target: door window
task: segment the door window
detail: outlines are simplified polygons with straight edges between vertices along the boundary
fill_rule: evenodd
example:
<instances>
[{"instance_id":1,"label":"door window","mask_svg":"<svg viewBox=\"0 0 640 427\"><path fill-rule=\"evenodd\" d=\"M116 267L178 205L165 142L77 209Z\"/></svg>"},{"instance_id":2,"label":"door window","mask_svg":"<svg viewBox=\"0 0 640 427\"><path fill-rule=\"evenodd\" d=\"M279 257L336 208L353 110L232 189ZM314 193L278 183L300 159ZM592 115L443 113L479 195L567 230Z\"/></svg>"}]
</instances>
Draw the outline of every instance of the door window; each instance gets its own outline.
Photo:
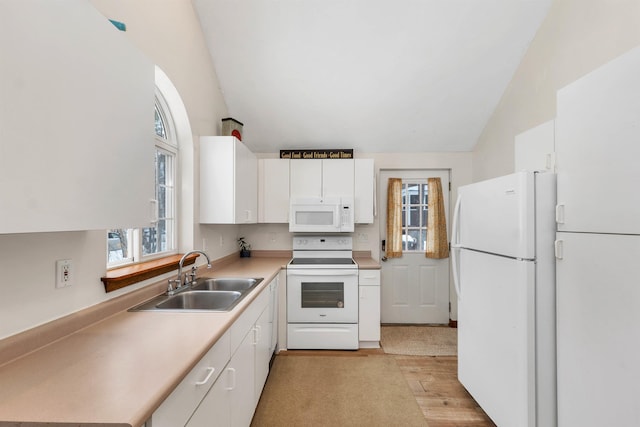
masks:
<instances>
[{"instance_id":1,"label":"door window","mask_svg":"<svg viewBox=\"0 0 640 427\"><path fill-rule=\"evenodd\" d=\"M402 229L403 251L426 251L426 245L427 221L428 203L428 187L427 182L423 180L417 181L403 180L402 189Z\"/></svg>"}]
</instances>

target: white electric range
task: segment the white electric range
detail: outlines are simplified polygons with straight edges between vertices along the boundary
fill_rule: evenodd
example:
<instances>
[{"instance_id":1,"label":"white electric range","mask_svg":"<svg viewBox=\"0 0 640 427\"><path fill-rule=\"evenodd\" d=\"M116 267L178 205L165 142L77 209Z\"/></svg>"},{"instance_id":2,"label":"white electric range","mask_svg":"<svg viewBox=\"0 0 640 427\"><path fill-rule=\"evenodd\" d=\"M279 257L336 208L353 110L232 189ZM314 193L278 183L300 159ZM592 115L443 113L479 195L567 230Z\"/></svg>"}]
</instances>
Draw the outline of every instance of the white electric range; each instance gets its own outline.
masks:
<instances>
[{"instance_id":1,"label":"white electric range","mask_svg":"<svg viewBox=\"0 0 640 427\"><path fill-rule=\"evenodd\" d=\"M326 236L294 236L293 241L293 258L287 266L287 348L292 349L338 349L353 350L358 349L358 267L352 256L352 240L351 236L330 235Z\"/></svg>"}]
</instances>

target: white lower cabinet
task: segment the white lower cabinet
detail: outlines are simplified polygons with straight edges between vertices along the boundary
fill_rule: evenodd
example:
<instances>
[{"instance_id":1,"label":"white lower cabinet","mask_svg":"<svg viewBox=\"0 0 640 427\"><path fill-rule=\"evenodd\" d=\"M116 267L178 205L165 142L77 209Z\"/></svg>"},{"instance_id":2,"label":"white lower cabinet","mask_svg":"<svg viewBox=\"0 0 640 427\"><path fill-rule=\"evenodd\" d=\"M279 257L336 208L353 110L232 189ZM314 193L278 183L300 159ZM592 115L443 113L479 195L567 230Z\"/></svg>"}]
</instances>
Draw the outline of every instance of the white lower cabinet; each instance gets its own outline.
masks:
<instances>
[{"instance_id":1,"label":"white lower cabinet","mask_svg":"<svg viewBox=\"0 0 640 427\"><path fill-rule=\"evenodd\" d=\"M221 375L208 393L187 424L186 427L240 426L248 426L251 421L255 407L254 402L254 380L255 376L254 361L254 333L253 328L246 335Z\"/></svg>"},{"instance_id":2,"label":"white lower cabinet","mask_svg":"<svg viewBox=\"0 0 640 427\"><path fill-rule=\"evenodd\" d=\"M263 311L256 324L255 331L255 405L257 405L269 372L269 363L271 355L270 351L271 343L272 322L269 304Z\"/></svg>"},{"instance_id":3,"label":"white lower cabinet","mask_svg":"<svg viewBox=\"0 0 640 427\"><path fill-rule=\"evenodd\" d=\"M152 417L152 427L176 426L199 427L226 426L241 427L250 425L257 404L268 374L271 349L274 306L273 292L277 291L277 276L258 296L207 354L154 413Z\"/></svg>"},{"instance_id":4,"label":"white lower cabinet","mask_svg":"<svg viewBox=\"0 0 640 427\"><path fill-rule=\"evenodd\" d=\"M229 359L230 353L230 335L227 331L181 382L154 413L152 417L152 427L168 427L185 426L202 400L223 370Z\"/></svg>"},{"instance_id":5,"label":"white lower cabinet","mask_svg":"<svg viewBox=\"0 0 640 427\"><path fill-rule=\"evenodd\" d=\"M229 409L230 399L229 386L226 375L221 375L213 385L186 425L188 427L231 426L231 414Z\"/></svg>"},{"instance_id":6,"label":"white lower cabinet","mask_svg":"<svg viewBox=\"0 0 640 427\"><path fill-rule=\"evenodd\" d=\"M226 374L228 375L230 399L230 406L229 404L231 426L249 426L255 409L255 367L254 363L255 357L255 347L254 343L255 329L253 326L243 340L229 363ZM222 424L216 423L216 425L222 426Z\"/></svg>"},{"instance_id":7,"label":"white lower cabinet","mask_svg":"<svg viewBox=\"0 0 640 427\"><path fill-rule=\"evenodd\" d=\"M380 270L359 270L359 277L359 344L360 348L379 348L380 334Z\"/></svg>"}]
</instances>

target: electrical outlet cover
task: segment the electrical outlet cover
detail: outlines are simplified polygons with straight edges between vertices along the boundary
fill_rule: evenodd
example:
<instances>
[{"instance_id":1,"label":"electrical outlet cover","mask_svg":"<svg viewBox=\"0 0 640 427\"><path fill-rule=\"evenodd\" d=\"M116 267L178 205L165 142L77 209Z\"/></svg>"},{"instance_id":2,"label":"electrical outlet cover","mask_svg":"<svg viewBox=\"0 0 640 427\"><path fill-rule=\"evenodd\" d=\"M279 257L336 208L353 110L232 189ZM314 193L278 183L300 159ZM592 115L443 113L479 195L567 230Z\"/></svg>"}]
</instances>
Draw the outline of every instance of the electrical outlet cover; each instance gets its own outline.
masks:
<instances>
[{"instance_id":1,"label":"electrical outlet cover","mask_svg":"<svg viewBox=\"0 0 640 427\"><path fill-rule=\"evenodd\" d=\"M72 285L73 274L72 267L72 260L68 259L64 260L56 260L56 288L62 288L67 287Z\"/></svg>"}]
</instances>

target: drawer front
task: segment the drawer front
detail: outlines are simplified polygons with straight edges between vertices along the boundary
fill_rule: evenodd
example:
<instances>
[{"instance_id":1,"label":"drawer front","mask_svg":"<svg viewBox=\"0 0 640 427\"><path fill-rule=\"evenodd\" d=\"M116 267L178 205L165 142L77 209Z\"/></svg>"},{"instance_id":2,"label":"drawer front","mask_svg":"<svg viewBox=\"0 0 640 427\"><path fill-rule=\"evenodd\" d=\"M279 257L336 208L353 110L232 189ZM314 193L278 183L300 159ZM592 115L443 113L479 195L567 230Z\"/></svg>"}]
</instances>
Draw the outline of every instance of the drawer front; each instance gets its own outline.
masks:
<instances>
[{"instance_id":1,"label":"drawer front","mask_svg":"<svg viewBox=\"0 0 640 427\"><path fill-rule=\"evenodd\" d=\"M244 338L253 326L264 309L269 304L270 298L269 285L260 291L261 292L251 304L246 309L234 323L230 329L231 350L230 354L233 355Z\"/></svg>"},{"instance_id":2,"label":"drawer front","mask_svg":"<svg viewBox=\"0 0 640 427\"><path fill-rule=\"evenodd\" d=\"M224 368L230 357L230 333L227 331L189 373L153 414L152 421L153 427L169 427L184 426Z\"/></svg>"},{"instance_id":3,"label":"drawer front","mask_svg":"<svg viewBox=\"0 0 640 427\"><path fill-rule=\"evenodd\" d=\"M380 270L359 270L359 286L380 286Z\"/></svg>"}]
</instances>

